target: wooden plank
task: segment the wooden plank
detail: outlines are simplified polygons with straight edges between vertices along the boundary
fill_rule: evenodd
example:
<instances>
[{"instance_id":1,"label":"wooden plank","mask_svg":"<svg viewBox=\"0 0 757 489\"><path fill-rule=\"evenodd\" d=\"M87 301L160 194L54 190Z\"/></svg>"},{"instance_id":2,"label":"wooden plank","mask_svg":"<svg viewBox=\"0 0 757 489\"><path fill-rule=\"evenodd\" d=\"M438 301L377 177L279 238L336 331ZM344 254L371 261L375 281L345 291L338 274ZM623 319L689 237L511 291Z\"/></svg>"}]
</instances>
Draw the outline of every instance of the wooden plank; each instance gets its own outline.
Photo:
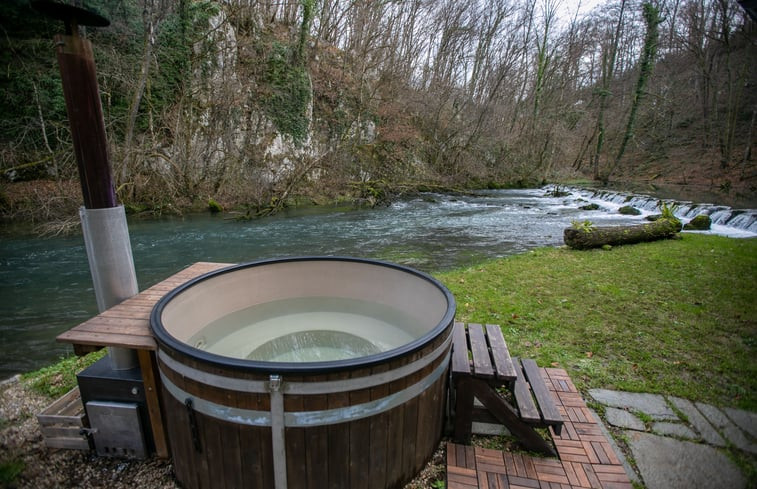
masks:
<instances>
[{"instance_id":1,"label":"wooden plank","mask_svg":"<svg viewBox=\"0 0 757 489\"><path fill-rule=\"evenodd\" d=\"M152 307L136 306L123 306L117 305L100 313L100 316L106 317L123 318L128 318L148 320L152 310Z\"/></svg>"},{"instance_id":2,"label":"wooden plank","mask_svg":"<svg viewBox=\"0 0 757 489\"><path fill-rule=\"evenodd\" d=\"M45 415L41 414L37 416L38 423L42 426L51 426L63 424L68 425L74 425L83 426L82 417L78 416Z\"/></svg>"},{"instance_id":3,"label":"wooden plank","mask_svg":"<svg viewBox=\"0 0 757 489\"><path fill-rule=\"evenodd\" d=\"M83 450L89 450L90 448L88 440L81 437L76 438L46 438L44 441L45 445L50 448L72 449Z\"/></svg>"},{"instance_id":4,"label":"wooden plank","mask_svg":"<svg viewBox=\"0 0 757 489\"><path fill-rule=\"evenodd\" d=\"M387 442L388 450L386 464L386 487L398 487L402 479L402 466L403 456L409 456L403 453L404 449L403 441L404 425L404 405L400 405L389 411L387 418ZM407 386L407 382L404 377L393 382L390 391L395 392L403 389Z\"/></svg>"},{"instance_id":5,"label":"wooden plank","mask_svg":"<svg viewBox=\"0 0 757 489\"><path fill-rule=\"evenodd\" d=\"M285 432L286 460L287 488L296 489L307 488L307 468L305 428L286 427ZM285 412L297 412L304 411L304 401L302 395L285 395L284 400ZM297 378L289 379L294 382L299 381Z\"/></svg>"},{"instance_id":6,"label":"wooden plank","mask_svg":"<svg viewBox=\"0 0 757 489\"><path fill-rule=\"evenodd\" d=\"M349 459L350 430L342 424L332 424L328 426L328 464L329 468L328 479L328 489L335 489L349 486L350 476L349 478L350 457ZM327 408L330 409L342 408L349 404L349 392L330 393L327 397L328 401ZM340 372L331 376L329 380L338 380L348 378L350 374L347 372Z\"/></svg>"},{"instance_id":7,"label":"wooden plank","mask_svg":"<svg viewBox=\"0 0 757 489\"><path fill-rule=\"evenodd\" d=\"M231 488L244 487L243 482L243 472L247 472L250 468L241 465L242 454L241 452L247 448L241 446L239 440L239 430L247 427L236 423L219 423L217 426L217 435L220 446L219 457L220 455L221 474L223 477L223 484L218 483L214 483L214 487L227 487Z\"/></svg>"},{"instance_id":8,"label":"wooden plank","mask_svg":"<svg viewBox=\"0 0 757 489\"><path fill-rule=\"evenodd\" d=\"M83 437L80 433L81 428L76 426L42 426L40 430L44 438L72 438Z\"/></svg>"},{"instance_id":9,"label":"wooden plank","mask_svg":"<svg viewBox=\"0 0 757 489\"><path fill-rule=\"evenodd\" d=\"M551 425L561 425L563 421L561 416L547 387L539 371L539 369L535 361L531 359L522 359L521 361L527 379L531 386L532 391L537 400L542 415L543 423Z\"/></svg>"},{"instance_id":10,"label":"wooden plank","mask_svg":"<svg viewBox=\"0 0 757 489\"><path fill-rule=\"evenodd\" d=\"M482 379L471 379L471 385L474 395L501 423L505 425L508 429L527 449L550 455L554 455L554 451L550 445L530 426L524 423L510 405L490 386L483 380Z\"/></svg>"},{"instance_id":11,"label":"wooden plank","mask_svg":"<svg viewBox=\"0 0 757 489\"><path fill-rule=\"evenodd\" d=\"M494 377L494 371L492 365L488 347L484 334L482 324L468 324L468 334L470 341L470 348L472 355L474 376L489 378Z\"/></svg>"},{"instance_id":12,"label":"wooden plank","mask_svg":"<svg viewBox=\"0 0 757 489\"><path fill-rule=\"evenodd\" d=\"M470 365L468 357L468 350L465 327L463 323L454 323L452 335L452 357L451 361L452 373L454 375L470 375Z\"/></svg>"},{"instance_id":13,"label":"wooden plank","mask_svg":"<svg viewBox=\"0 0 757 489\"><path fill-rule=\"evenodd\" d=\"M144 350L138 350L137 353L142 375L147 410L153 436L156 456L160 458L169 458L168 442L165 431L165 426L159 398L159 375L157 372L157 364L154 353Z\"/></svg>"},{"instance_id":14,"label":"wooden plank","mask_svg":"<svg viewBox=\"0 0 757 489\"><path fill-rule=\"evenodd\" d=\"M138 330L146 325L149 327L149 320L142 319L110 317L98 315L80 324L75 328L78 329L95 326L97 327L120 326L129 327Z\"/></svg>"},{"instance_id":15,"label":"wooden plank","mask_svg":"<svg viewBox=\"0 0 757 489\"><path fill-rule=\"evenodd\" d=\"M455 414L454 412L454 441L457 443L468 443L470 439L471 434L473 410L473 391L471 385L472 377L468 376L462 376L453 380Z\"/></svg>"},{"instance_id":16,"label":"wooden plank","mask_svg":"<svg viewBox=\"0 0 757 489\"><path fill-rule=\"evenodd\" d=\"M357 488L367 488L370 484L370 454L366 447L370 442L371 424L370 418L364 418L347 423L350 431L349 462L350 483L348 487ZM354 391L349 393L350 401L353 405L366 403L370 401L370 390L363 389L359 391ZM413 439L415 439L415 429L412 430Z\"/></svg>"},{"instance_id":17,"label":"wooden plank","mask_svg":"<svg viewBox=\"0 0 757 489\"><path fill-rule=\"evenodd\" d=\"M308 487L319 487L326 488L328 484L329 468L328 463L329 459L328 432L328 426L318 426L307 428L305 437L306 452L306 470ZM318 411L328 409L328 396L325 394L318 395L304 396L303 403L303 409L306 411ZM322 375L313 377L307 380L314 382L322 382L328 380L328 376Z\"/></svg>"},{"instance_id":18,"label":"wooden plank","mask_svg":"<svg viewBox=\"0 0 757 489\"><path fill-rule=\"evenodd\" d=\"M387 441L388 437L387 426L389 419L386 411L371 417L370 430L369 453L370 451L369 476L370 484L366 487L379 489L386 487L387 466L388 450ZM389 395L389 384L383 384L370 389L370 399L374 401L382 399ZM389 370L389 364L376 365L371 370L371 376L379 375ZM317 485L313 487L323 487Z\"/></svg>"},{"instance_id":19,"label":"wooden plank","mask_svg":"<svg viewBox=\"0 0 757 489\"><path fill-rule=\"evenodd\" d=\"M524 375L519 375L515 382L513 392L518 408L520 418L527 422L537 424L541 422L541 417L531 395L531 391ZM520 362L518 358L513 358L513 361L520 371Z\"/></svg>"},{"instance_id":20,"label":"wooden plank","mask_svg":"<svg viewBox=\"0 0 757 489\"><path fill-rule=\"evenodd\" d=\"M403 455L401 467L401 480L408 480L416 475L416 469L414 465L417 448L418 411L419 409L417 397L403 404L404 417L403 422L404 427L403 438ZM355 488L363 486L361 486L350 485Z\"/></svg>"},{"instance_id":21,"label":"wooden plank","mask_svg":"<svg viewBox=\"0 0 757 489\"><path fill-rule=\"evenodd\" d=\"M69 331L57 337L57 341L88 345L109 346L117 346L139 350L141 349L150 350L156 350L158 346L152 337L133 335L124 335L112 333L99 333L87 331L78 332L74 330Z\"/></svg>"},{"instance_id":22,"label":"wooden plank","mask_svg":"<svg viewBox=\"0 0 757 489\"><path fill-rule=\"evenodd\" d=\"M43 410L41 414L44 415L58 415L64 412L68 412L70 414L70 406L74 405L75 406L78 400L78 406L80 406L83 412L83 406L81 403L81 398L78 386L72 389L65 394L54 401Z\"/></svg>"},{"instance_id":23,"label":"wooden plank","mask_svg":"<svg viewBox=\"0 0 757 489\"><path fill-rule=\"evenodd\" d=\"M86 416L83 404L80 396L75 397L77 398L72 399L66 404L62 407L58 413L59 416L70 417L74 417L80 419Z\"/></svg>"},{"instance_id":24,"label":"wooden plank","mask_svg":"<svg viewBox=\"0 0 757 489\"><path fill-rule=\"evenodd\" d=\"M133 336L150 337L149 329L145 329L145 324L135 324L134 319L121 319L119 320L104 322L90 322L79 325L76 329L77 334L93 333L129 335Z\"/></svg>"},{"instance_id":25,"label":"wooden plank","mask_svg":"<svg viewBox=\"0 0 757 489\"><path fill-rule=\"evenodd\" d=\"M485 327L488 340L491 350L491 354L494 364L495 373L497 378L507 381L509 383L513 382L518 376L502 333L501 329L498 325L488 324Z\"/></svg>"},{"instance_id":26,"label":"wooden plank","mask_svg":"<svg viewBox=\"0 0 757 489\"><path fill-rule=\"evenodd\" d=\"M74 355L80 357L100 350L105 346L101 345L89 345L73 344Z\"/></svg>"}]
</instances>

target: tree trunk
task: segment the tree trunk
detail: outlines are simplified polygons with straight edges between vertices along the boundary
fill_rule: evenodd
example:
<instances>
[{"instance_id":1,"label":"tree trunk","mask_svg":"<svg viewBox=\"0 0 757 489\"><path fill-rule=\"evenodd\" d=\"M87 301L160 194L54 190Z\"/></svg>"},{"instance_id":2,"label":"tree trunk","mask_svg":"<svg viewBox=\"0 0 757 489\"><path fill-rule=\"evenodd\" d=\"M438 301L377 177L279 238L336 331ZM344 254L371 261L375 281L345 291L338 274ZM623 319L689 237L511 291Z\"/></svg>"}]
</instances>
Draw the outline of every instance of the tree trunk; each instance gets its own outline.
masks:
<instances>
[{"instance_id":1,"label":"tree trunk","mask_svg":"<svg viewBox=\"0 0 757 489\"><path fill-rule=\"evenodd\" d=\"M591 227L583 228L565 228L564 233L564 243L572 248L581 250L599 247L606 245L617 245L630 244L672 238L681 230L681 222L668 219L660 219L650 223L632 226Z\"/></svg>"},{"instance_id":2,"label":"tree trunk","mask_svg":"<svg viewBox=\"0 0 757 489\"><path fill-rule=\"evenodd\" d=\"M620 162L625 152L628 143L633 136L637 113L642 99L645 94L645 89L648 81L653 71L657 52L659 33L659 25L662 21L659 14L659 10L650 3L645 3L642 5L643 11L643 15L646 25L646 33L643 47L640 59L640 70L635 90L624 136L613 165L608 172L608 178L615 168Z\"/></svg>"},{"instance_id":3,"label":"tree trunk","mask_svg":"<svg viewBox=\"0 0 757 489\"><path fill-rule=\"evenodd\" d=\"M609 52L603 54L602 63L601 86L599 92L599 109L597 117L596 126L597 140L595 152L592 157L593 165L593 176L594 180L601 180L600 169L600 160L603 148L605 136L605 130L604 119L610 93L610 85L613 78L617 52L620 40L621 28L623 24L623 19L625 4L625 0L621 0L620 11L617 24L616 25L614 37L610 40Z\"/></svg>"}]
</instances>

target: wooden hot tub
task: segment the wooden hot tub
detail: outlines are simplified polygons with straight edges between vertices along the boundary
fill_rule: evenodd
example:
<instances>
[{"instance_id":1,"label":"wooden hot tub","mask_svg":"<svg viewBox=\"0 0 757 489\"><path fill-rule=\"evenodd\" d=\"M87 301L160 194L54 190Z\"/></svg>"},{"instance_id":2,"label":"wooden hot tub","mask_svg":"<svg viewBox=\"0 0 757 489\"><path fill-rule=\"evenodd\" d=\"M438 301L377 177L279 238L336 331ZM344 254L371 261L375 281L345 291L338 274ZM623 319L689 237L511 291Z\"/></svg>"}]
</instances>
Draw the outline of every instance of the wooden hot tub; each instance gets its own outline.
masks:
<instances>
[{"instance_id":1,"label":"wooden hot tub","mask_svg":"<svg viewBox=\"0 0 757 489\"><path fill-rule=\"evenodd\" d=\"M167 433L177 478L185 487L368 488L400 487L420 471L436 449L442 431L455 301L447 289L432 277L409 268L378 261L339 257L303 257L263 261L229 267L194 279L161 299L152 311L151 326L156 337Z\"/></svg>"}]
</instances>

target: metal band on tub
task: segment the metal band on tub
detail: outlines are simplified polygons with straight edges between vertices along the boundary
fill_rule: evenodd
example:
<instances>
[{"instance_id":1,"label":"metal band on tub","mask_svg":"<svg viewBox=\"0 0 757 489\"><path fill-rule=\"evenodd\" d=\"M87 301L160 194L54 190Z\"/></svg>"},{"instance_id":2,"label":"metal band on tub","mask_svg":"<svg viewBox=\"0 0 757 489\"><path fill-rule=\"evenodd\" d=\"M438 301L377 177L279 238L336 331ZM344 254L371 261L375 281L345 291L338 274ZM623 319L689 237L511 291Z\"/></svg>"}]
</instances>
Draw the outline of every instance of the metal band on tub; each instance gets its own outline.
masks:
<instances>
[{"instance_id":1,"label":"metal band on tub","mask_svg":"<svg viewBox=\"0 0 757 489\"><path fill-rule=\"evenodd\" d=\"M293 395L306 395L329 394L354 391L384 384L406 376L422 369L438 359L449 347L453 337L449 335L442 344L429 354L413 362L389 371L361 377L341 380L316 382L286 382L280 387L283 393ZM210 373L190 367L174 359L160 349L158 356L162 363L175 372L189 379L218 388L250 393L268 393L269 381L258 381L227 377Z\"/></svg>"},{"instance_id":2,"label":"metal band on tub","mask_svg":"<svg viewBox=\"0 0 757 489\"><path fill-rule=\"evenodd\" d=\"M435 382L445 371L449 362L449 352L442 362L427 376L416 383L400 391L382 398L365 403L339 408L312 411L284 412L284 426L289 427L301 427L320 426L356 420L371 416L391 409L404 403L420 394ZM192 399L194 409L203 414L222 420L246 425L266 427L271 426L271 411L252 410L227 406L200 398L188 393L174 384L167 376L161 372L161 380L167 391L174 397L182 403L188 398ZM282 381L278 392L290 393L284 389L286 382ZM262 381L266 386L265 392L272 393L268 389L271 381Z\"/></svg>"}]
</instances>

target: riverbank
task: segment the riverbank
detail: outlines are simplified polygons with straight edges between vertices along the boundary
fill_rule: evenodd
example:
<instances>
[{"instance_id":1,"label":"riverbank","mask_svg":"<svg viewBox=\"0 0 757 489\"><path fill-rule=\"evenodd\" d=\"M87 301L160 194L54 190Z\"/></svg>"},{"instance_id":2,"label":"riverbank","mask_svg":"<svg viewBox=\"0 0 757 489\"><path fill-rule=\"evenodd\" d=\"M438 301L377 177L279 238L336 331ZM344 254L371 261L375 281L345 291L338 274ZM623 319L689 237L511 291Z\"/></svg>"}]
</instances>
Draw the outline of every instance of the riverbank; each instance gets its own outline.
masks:
<instances>
[{"instance_id":1,"label":"riverbank","mask_svg":"<svg viewBox=\"0 0 757 489\"><path fill-rule=\"evenodd\" d=\"M714 404L757 410L757 238L739 239L684 233L682 239L615 247L610 250L575 251L564 248L545 248L439 275L440 279L451 289L458 302L457 319L464 322L499 323L514 355L535 358L540 365L564 367L582 392L595 388L666 394Z\"/></svg>"},{"instance_id":2,"label":"riverbank","mask_svg":"<svg viewBox=\"0 0 757 489\"><path fill-rule=\"evenodd\" d=\"M451 289L458 302L457 320L499 324L514 355L535 358L540 366L557 366L566 370L584 396L593 388L662 394L718 406L757 410L757 239L733 239L709 235L685 234L681 240L654 242L604 250L578 251L561 248L544 248L502 259L492 260L436 275ZM39 379L40 390L55 384L58 393L73 384L73 374L66 381L61 370L49 369L25 377L24 383L3 387L0 409L0 472L12 475L9 487L75 487L79 485L118 487L173 487L169 465L161 462L129 462L98 459L76 452L49 452L43 448L34 416L52 399L31 390L30 384ZM98 479L74 478L73 486L54 477L65 477L68 470L97 475Z\"/></svg>"}]
</instances>

